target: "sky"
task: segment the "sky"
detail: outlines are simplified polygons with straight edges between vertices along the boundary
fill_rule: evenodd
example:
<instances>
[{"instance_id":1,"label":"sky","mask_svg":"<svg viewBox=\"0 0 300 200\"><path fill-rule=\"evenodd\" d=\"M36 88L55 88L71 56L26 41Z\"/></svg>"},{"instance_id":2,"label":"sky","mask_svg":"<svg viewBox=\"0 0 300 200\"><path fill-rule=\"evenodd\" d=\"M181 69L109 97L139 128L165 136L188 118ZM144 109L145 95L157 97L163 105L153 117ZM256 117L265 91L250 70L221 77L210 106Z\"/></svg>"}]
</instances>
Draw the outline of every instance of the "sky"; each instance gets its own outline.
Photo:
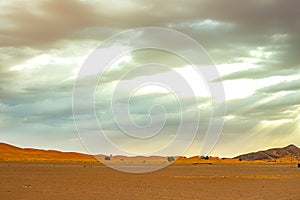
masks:
<instances>
[{"instance_id":1,"label":"sky","mask_svg":"<svg viewBox=\"0 0 300 200\"><path fill-rule=\"evenodd\" d=\"M179 101L168 88L155 85L137 88L133 92L129 103L125 101L128 96L127 86L138 81L171 79L173 71L181 75L194 91L197 102L197 110L201 116L200 127L195 138L190 142L191 132L187 127L185 134L175 146L191 144L182 154L187 155L198 155L201 149L212 110L212 98L206 86L205 80L194 73L190 63L173 54L159 50L147 49L129 53L122 56L111 65L98 83L95 93L95 113L102 127L90 127L86 124L90 131L78 133L73 119L85 116L85 104L78 108L83 111L73 115L73 91L78 75L91 52L107 39L123 31L146 27L169 28L187 35L201 45L218 71L220 78L208 81L212 83L222 83L225 94L226 115L220 116L224 121L224 126L217 142L209 155L225 157L230 157L251 151L294 144L300 146L300 33L299 12L300 2L296 0L253 0L249 1L229 0L152 1L148 0L109 1L93 0L67 0L17 1L0 1L0 141L18 146L81 152L115 154L126 152L155 154L154 149L158 149L172 141L182 117L186 117L184 122L193 124L198 117L190 113L189 107L192 96L187 95L185 99ZM95 150L86 146L83 137L93 138L97 128L101 129L115 144L124 150L119 152L107 147L104 141L95 140L95 144L104 147ZM116 46L109 46L101 49L106 52L129 48L137 41L124 39ZM122 136L122 129L131 130L141 138L145 134L150 137L148 142L135 141ZM141 68L145 71L127 75L137 67L148 63L161 63L170 67L152 68ZM148 134L161 126L163 134L152 139ZM92 87L88 76L82 78L81 83L90 88ZM175 92L185 93L184 84L179 84ZM117 96L112 100L113 91L119 85L123 86L117 92ZM178 43L182 50L189 50L187 45ZM129 104L130 119L124 118L127 112ZM113 111L110 106L112 102L116 103ZM140 42L147 43L147 38ZM162 107L152 107L158 104ZM172 154L173 148L168 153Z\"/></svg>"}]
</instances>

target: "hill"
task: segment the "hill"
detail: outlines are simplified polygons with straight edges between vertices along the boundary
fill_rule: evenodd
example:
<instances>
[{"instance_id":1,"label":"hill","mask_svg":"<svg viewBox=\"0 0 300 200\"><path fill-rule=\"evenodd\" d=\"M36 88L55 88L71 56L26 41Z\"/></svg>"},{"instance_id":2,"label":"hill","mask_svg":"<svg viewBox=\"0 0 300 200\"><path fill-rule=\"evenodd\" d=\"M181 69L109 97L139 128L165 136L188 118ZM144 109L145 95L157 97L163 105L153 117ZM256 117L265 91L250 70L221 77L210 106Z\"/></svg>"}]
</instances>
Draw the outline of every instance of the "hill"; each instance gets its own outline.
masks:
<instances>
[{"instance_id":1,"label":"hill","mask_svg":"<svg viewBox=\"0 0 300 200\"><path fill-rule=\"evenodd\" d=\"M250 161L260 160L270 162L294 162L299 160L300 158L300 148L299 148L296 146L291 144L283 148L274 148L262 151L254 152L246 154L241 155L236 157L235 158L243 160Z\"/></svg>"},{"instance_id":2,"label":"hill","mask_svg":"<svg viewBox=\"0 0 300 200\"><path fill-rule=\"evenodd\" d=\"M119 155L112 156L98 155L94 156L90 155L77 153L73 152L63 152L52 150L44 150L28 148L21 148L10 145L4 143L0 143L0 161L26 162L97 162L96 157L101 163L120 164L136 164L140 165L147 164L171 164L166 157L162 156L140 156L130 157ZM221 164L230 164L235 163L239 161L238 159L226 159L212 158L212 157L205 159L198 156L188 158L186 157L174 157L172 164L177 165L187 165L220 163Z\"/></svg>"},{"instance_id":3,"label":"hill","mask_svg":"<svg viewBox=\"0 0 300 200\"><path fill-rule=\"evenodd\" d=\"M159 156L148 156L150 157L143 156L129 157L120 155L110 156L101 155L101 154L95 156L91 155L73 152L62 152L54 150L44 150L29 148L21 148L0 142L0 161L25 162L96 162L116 164L165 164L169 163L167 157ZM275 148L241 155L234 158L203 157L196 156L192 157L188 157L176 156L170 164L177 165L187 165L210 164L252 164L275 163L273 162L282 163L286 163L297 162L300 154L300 149L294 145L290 145L283 148Z\"/></svg>"},{"instance_id":4,"label":"hill","mask_svg":"<svg viewBox=\"0 0 300 200\"><path fill-rule=\"evenodd\" d=\"M71 152L63 152L52 150L43 150L28 148L21 148L13 146L8 144L2 143L0 143L0 161L47 161L64 162L68 161L79 162L96 162L96 160L93 156L79 153Z\"/></svg>"}]
</instances>

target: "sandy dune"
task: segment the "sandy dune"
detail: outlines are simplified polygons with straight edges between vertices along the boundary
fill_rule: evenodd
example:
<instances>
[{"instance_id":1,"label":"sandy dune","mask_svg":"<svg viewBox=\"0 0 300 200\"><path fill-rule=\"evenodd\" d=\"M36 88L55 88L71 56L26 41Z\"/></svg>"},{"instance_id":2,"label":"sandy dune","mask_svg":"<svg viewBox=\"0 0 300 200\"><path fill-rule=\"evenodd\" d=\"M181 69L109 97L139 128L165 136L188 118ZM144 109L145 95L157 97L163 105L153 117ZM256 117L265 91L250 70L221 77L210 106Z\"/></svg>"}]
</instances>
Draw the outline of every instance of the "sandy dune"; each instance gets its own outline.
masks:
<instances>
[{"instance_id":1,"label":"sandy dune","mask_svg":"<svg viewBox=\"0 0 300 200\"><path fill-rule=\"evenodd\" d=\"M128 157L119 155L109 156L111 160L106 160L104 155L96 155L96 159L93 155L82 154L73 152L63 152L51 150L43 150L28 148L21 148L10 145L4 143L0 143L0 161L13 162L76 162L97 162L115 164L135 164L139 165L160 164L166 165L171 163L168 162L167 157L155 156L145 157L141 156L133 157ZM198 155L193 157L174 157L176 160L171 164L174 165L187 165L210 164L278 164L291 163L290 159L284 158L279 159L280 162L271 162L268 160L254 160L250 161L246 160L242 160L238 158L229 158L223 159L216 157L211 157L207 159L201 158ZM293 159L293 163L297 163L297 159Z\"/></svg>"},{"instance_id":2,"label":"sandy dune","mask_svg":"<svg viewBox=\"0 0 300 200\"><path fill-rule=\"evenodd\" d=\"M27 148L24 149L3 143L0 143L0 161L19 161L23 162L25 161L30 162L34 162L38 161L40 162L45 161L50 162L48 161L59 162L66 162L70 161L77 162L75 161L82 162L96 162L96 159L92 156L78 153L70 152L63 152L51 150L43 150Z\"/></svg>"}]
</instances>

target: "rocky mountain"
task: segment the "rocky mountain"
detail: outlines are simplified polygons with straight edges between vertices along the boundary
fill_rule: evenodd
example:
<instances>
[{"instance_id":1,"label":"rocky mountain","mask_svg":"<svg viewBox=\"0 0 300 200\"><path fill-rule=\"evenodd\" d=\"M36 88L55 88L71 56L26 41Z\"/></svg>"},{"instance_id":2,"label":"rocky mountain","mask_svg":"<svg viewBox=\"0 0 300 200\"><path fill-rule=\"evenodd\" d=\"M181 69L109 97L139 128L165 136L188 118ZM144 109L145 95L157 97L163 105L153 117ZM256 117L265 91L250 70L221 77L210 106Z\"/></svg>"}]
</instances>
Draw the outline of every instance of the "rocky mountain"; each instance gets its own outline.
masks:
<instances>
[{"instance_id":1,"label":"rocky mountain","mask_svg":"<svg viewBox=\"0 0 300 200\"><path fill-rule=\"evenodd\" d=\"M257 160L270 161L288 161L286 160L295 161L300 160L300 148L292 144L282 148L274 148L262 151L254 152L246 154L244 154L236 157L234 157L242 160L251 161Z\"/></svg>"}]
</instances>

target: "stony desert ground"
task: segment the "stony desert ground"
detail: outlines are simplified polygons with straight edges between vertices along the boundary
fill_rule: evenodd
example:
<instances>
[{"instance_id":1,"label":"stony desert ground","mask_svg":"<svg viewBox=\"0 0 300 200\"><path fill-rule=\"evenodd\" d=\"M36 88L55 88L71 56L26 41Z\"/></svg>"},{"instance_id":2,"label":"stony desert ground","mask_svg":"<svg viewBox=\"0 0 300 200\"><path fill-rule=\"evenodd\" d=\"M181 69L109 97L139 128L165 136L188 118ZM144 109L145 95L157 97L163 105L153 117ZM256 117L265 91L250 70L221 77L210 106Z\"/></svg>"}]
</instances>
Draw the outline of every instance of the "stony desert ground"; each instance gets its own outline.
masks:
<instances>
[{"instance_id":1,"label":"stony desert ground","mask_svg":"<svg viewBox=\"0 0 300 200\"><path fill-rule=\"evenodd\" d=\"M129 174L111 169L98 163L56 163L42 162L38 163L32 162L0 162L0 199L7 200L40 200L73 199L71 200L98 199L293 199L297 200L300 199L300 168L296 168L296 165L214 165L177 165L168 167L154 172L142 174Z\"/></svg>"}]
</instances>

